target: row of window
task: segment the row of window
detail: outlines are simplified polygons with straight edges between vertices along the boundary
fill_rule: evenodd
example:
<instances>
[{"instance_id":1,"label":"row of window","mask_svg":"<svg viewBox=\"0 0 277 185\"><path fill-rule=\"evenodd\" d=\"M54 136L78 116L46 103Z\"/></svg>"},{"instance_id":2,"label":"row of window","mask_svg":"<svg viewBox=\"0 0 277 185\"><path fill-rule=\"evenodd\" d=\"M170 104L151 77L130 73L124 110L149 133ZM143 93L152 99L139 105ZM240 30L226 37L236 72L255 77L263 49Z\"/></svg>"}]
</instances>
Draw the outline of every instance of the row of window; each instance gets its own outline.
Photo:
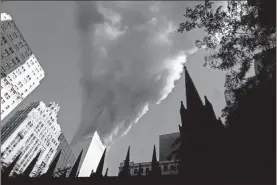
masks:
<instances>
[{"instance_id":1,"label":"row of window","mask_svg":"<svg viewBox=\"0 0 277 185\"><path fill-rule=\"evenodd\" d=\"M1 36L1 44L2 46L7 43L7 39L3 36ZM3 35L3 34L2 33L2 35Z\"/></svg>"},{"instance_id":2,"label":"row of window","mask_svg":"<svg viewBox=\"0 0 277 185\"><path fill-rule=\"evenodd\" d=\"M3 30L5 30L11 28L13 26L13 22L9 21L1 21L1 26Z\"/></svg>"},{"instance_id":3,"label":"row of window","mask_svg":"<svg viewBox=\"0 0 277 185\"><path fill-rule=\"evenodd\" d=\"M14 52L13 48L9 47L10 48L4 49L2 47L1 51L2 49L1 54L1 59L5 57L14 53Z\"/></svg>"},{"instance_id":4,"label":"row of window","mask_svg":"<svg viewBox=\"0 0 277 185\"><path fill-rule=\"evenodd\" d=\"M137 175L140 170L140 174L141 172L143 175L144 172L144 168L140 168L142 169L134 169L134 174ZM176 166L172 165L170 167L170 171L176 171ZM165 172L169 171L169 167L167 166L163 166L163 171ZM148 174L150 170L150 168L145 168L145 173Z\"/></svg>"},{"instance_id":5,"label":"row of window","mask_svg":"<svg viewBox=\"0 0 277 185\"><path fill-rule=\"evenodd\" d=\"M6 63L1 66L1 72L3 72L3 73L8 70L15 65L19 63L20 63L20 59L17 57L14 58L16 59L12 59Z\"/></svg>"}]
</instances>

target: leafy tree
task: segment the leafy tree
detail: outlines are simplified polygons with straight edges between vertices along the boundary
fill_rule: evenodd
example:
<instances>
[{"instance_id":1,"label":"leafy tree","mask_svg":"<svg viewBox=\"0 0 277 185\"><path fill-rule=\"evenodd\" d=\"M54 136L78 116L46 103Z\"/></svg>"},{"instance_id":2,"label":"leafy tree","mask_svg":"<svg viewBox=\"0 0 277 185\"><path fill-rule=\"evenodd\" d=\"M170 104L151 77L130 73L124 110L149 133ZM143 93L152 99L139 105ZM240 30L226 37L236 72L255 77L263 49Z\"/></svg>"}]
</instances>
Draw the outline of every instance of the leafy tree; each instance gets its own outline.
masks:
<instances>
[{"instance_id":1,"label":"leafy tree","mask_svg":"<svg viewBox=\"0 0 277 185\"><path fill-rule=\"evenodd\" d=\"M245 1L236 1L232 0L227 2L227 7L220 6L214 10L213 3L207 0L204 4L199 4L193 9L188 7L185 14L186 22L180 24L178 32L189 31L199 28L203 29L208 34L201 39L194 42L198 48L205 48L209 53L205 58L205 62L204 66L208 65L212 68L227 71L225 84L226 88L231 90L237 88L246 81L246 74L255 60L262 60L266 51L276 47L276 28L271 26L263 26L260 24L259 13L261 7L258 5L250 7Z\"/></svg>"}]
</instances>

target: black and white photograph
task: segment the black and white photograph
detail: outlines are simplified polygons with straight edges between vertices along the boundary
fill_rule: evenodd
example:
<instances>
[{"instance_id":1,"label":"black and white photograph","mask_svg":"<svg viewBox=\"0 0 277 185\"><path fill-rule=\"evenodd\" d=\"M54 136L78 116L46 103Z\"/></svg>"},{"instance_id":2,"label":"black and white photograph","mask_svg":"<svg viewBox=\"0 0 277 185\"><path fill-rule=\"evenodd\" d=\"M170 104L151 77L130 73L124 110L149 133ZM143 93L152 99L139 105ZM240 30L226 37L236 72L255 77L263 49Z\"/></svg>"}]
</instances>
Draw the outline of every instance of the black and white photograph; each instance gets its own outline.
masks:
<instances>
[{"instance_id":1,"label":"black and white photograph","mask_svg":"<svg viewBox=\"0 0 277 185\"><path fill-rule=\"evenodd\" d=\"M11 1L0 1L1 9L1 184L6 185L94 185L107 184L138 185L209 184L240 185L244 184L271 185L276 184L276 0L178 1L69 1L37 1Z\"/></svg>"}]
</instances>

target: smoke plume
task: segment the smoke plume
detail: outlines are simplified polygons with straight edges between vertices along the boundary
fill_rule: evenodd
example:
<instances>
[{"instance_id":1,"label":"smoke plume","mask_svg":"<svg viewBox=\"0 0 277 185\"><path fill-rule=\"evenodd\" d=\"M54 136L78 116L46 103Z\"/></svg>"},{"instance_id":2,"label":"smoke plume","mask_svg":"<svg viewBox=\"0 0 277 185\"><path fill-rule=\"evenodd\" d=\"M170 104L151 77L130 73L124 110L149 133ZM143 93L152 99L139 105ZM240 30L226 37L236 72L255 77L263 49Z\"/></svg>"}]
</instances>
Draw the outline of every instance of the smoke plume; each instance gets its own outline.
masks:
<instances>
[{"instance_id":1,"label":"smoke plume","mask_svg":"<svg viewBox=\"0 0 277 185\"><path fill-rule=\"evenodd\" d=\"M149 106L159 103L167 97L174 87L174 82L179 79L183 69L182 66L186 61L186 55L195 52L195 50L183 51L181 47L174 48L174 35L177 34L177 25L163 16L146 15L136 10L130 9L128 5L110 7L113 5L106 6L105 2L81 2L77 4L76 12L77 16L76 24L79 31L81 55L80 64L80 68L82 76L80 82L83 93L83 99L82 118L80 127L75 136L73 143L81 139L92 137L96 129L102 141L108 145L116 138L126 134L131 128L132 124L137 123L142 116L148 111ZM155 13L160 9L156 8Z\"/></svg>"}]
</instances>

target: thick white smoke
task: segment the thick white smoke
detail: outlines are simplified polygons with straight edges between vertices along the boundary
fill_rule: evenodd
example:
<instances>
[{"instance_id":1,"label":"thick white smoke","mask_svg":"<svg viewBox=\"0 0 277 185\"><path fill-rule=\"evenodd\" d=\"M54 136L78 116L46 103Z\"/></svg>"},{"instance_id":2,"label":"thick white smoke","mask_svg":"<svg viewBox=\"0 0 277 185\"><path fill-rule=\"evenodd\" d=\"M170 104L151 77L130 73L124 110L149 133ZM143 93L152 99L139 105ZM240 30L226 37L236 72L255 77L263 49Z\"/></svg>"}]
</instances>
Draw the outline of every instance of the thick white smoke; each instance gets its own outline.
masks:
<instances>
[{"instance_id":1,"label":"thick white smoke","mask_svg":"<svg viewBox=\"0 0 277 185\"><path fill-rule=\"evenodd\" d=\"M82 75L81 80L81 84L83 91L82 123L73 141L73 143L80 139L93 136L94 131L97 130L102 141L107 145L111 143L114 139L127 133L131 128L132 124L137 123L142 116L148 111L148 107L154 104L160 103L171 92L174 87L174 82L179 79L183 69L182 66L186 61L186 55L195 52L195 50L187 51L173 47L174 43L172 39L177 32L177 27L173 22L168 20L163 16L146 16L140 12L133 9L128 9L129 5L122 3L121 6L114 6L118 8L113 9L111 3L107 6L104 2L81 2L77 4L77 18L76 22L80 33L80 46L82 53L80 61L80 67ZM156 7L155 12L159 11Z\"/></svg>"}]
</instances>

